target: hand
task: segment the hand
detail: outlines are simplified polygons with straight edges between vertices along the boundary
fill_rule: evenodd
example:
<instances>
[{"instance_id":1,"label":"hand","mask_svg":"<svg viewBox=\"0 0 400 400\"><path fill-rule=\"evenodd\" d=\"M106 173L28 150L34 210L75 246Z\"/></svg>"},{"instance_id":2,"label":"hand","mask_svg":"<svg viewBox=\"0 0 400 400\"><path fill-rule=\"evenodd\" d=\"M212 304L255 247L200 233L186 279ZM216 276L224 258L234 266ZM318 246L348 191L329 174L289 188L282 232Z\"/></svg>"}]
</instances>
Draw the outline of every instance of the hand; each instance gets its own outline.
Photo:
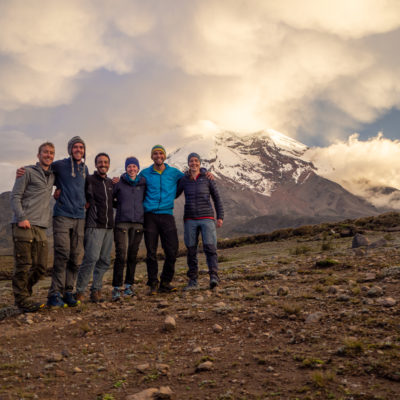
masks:
<instances>
[{"instance_id":1,"label":"hand","mask_svg":"<svg viewBox=\"0 0 400 400\"><path fill-rule=\"evenodd\" d=\"M24 220L20 222L18 222L18 227L25 229L30 229L31 227L29 220Z\"/></svg>"},{"instance_id":2,"label":"hand","mask_svg":"<svg viewBox=\"0 0 400 400\"><path fill-rule=\"evenodd\" d=\"M120 178L118 177L113 177L112 179L112 183L115 184L117 184L119 182Z\"/></svg>"},{"instance_id":3,"label":"hand","mask_svg":"<svg viewBox=\"0 0 400 400\"><path fill-rule=\"evenodd\" d=\"M61 189L56 189L53 195L54 199L57 200L59 199L61 193Z\"/></svg>"},{"instance_id":4,"label":"hand","mask_svg":"<svg viewBox=\"0 0 400 400\"><path fill-rule=\"evenodd\" d=\"M223 220L221 219L217 219L217 225L216 223L217 228L218 228L222 227L223 223Z\"/></svg>"},{"instance_id":5,"label":"hand","mask_svg":"<svg viewBox=\"0 0 400 400\"><path fill-rule=\"evenodd\" d=\"M16 174L16 178L18 178L24 175L25 173L25 168L23 167L21 167L17 169Z\"/></svg>"},{"instance_id":6,"label":"hand","mask_svg":"<svg viewBox=\"0 0 400 400\"><path fill-rule=\"evenodd\" d=\"M90 207L90 203L88 202L86 202L85 207L85 209L88 209Z\"/></svg>"},{"instance_id":7,"label":"hand","mask_svg":"<svg viewBox=\"0 0 400 400\"><path fill-rule=\"evenodd\" d=\"M207 179L211 180L215 180L215 178L213 174L211 172L207 171L206 174Z\"/></svg>"}]
</instances>

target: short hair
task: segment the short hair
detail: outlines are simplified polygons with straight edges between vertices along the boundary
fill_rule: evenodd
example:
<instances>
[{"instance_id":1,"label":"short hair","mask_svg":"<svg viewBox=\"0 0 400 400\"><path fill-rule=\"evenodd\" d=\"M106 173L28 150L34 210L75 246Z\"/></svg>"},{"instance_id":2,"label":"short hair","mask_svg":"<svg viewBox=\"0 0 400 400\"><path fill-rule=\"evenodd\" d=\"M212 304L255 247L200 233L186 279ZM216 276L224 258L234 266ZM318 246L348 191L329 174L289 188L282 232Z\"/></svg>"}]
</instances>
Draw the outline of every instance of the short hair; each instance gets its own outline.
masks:
<instances>
[{"instance_id":1,"label":"short hair","mask_svg":"<svg viewBox=\"0 0 400 400\"><path fill-rule=\"evenodd\" d=\"M97 159L102 156L104 156L108 158L108 159L110 163L110 158L108 154L103 152L100 153L99 153L95 156L95 160L94 161L96 166L97 163Z\"/></svg>"},{"instance_id":2,"label":"short hair","mask_svg":"<svg viewBox=\"0 0 400 400\"><path fill-rule=\"evenodd\" d=\"M38 154L40 154L43 148L47 146L48 147L50 147L55 150L55 147L53 143L48 141L49 142L45 142L40 145L38 149Z\"/></svg>"}]
</instances>

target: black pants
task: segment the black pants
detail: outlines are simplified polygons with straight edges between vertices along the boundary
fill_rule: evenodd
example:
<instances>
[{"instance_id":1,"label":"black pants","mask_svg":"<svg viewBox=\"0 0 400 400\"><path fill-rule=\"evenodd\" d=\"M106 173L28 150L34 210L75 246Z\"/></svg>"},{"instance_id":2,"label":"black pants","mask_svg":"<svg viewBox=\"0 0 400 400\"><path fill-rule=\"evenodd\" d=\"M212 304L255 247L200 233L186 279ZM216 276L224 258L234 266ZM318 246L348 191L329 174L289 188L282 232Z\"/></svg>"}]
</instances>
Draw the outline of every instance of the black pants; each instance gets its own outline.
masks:
<instances>
[{"instance_id":1,"label":"black pants","mask_svg":"<svg viewBox=\"0 0 400 400\"><path fill-rule=\"evenodd\" d=\"M161 276L161 281L167 283L171 282L174 276L175 264L179 245L177 231L174 216L169 214L161 214L145 213L144 224L144 231L145 243L147 251L147 256L146 260L148 277L147 285L151 286L159 282L158 277L157 249L158 243L158 237L160 237L163 250L165 255L165 259Z\"/></svg>"},{"instance_id":2,"label":"black pants","mask_svg":"<svg viewBox=\"0 0 400 400\"><path fill-rule=\"evenodd\" d=\"M112 285L115 287L120 287L123 283L123 272L126 264L125 284L134 284L134 279L137 261L137 255L139 247L143 234L143 228L142 224L124 222L126 223L117 223L114 229L115 253L116 256L114 264Z\"/></svg>"}]
</instances>

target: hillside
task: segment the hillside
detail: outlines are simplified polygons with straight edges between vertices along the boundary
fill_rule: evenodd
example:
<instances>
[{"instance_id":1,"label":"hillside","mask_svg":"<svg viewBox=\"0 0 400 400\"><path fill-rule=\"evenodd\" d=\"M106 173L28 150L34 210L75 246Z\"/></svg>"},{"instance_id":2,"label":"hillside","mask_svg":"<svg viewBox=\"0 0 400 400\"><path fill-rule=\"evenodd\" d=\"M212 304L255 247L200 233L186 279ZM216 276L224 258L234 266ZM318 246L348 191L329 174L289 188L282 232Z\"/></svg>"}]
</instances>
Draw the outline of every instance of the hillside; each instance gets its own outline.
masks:
<instances>
[{"instance_id":1,"label":"hillside","mask_svg":"<svg viewBox=\"0 0 400 400\"><path fill-rule=\"evenodd\" d=\"M144 263L139 263L136 288L138 295L119 303L83 304L77 308L50 311L46 309L37 314L9 317L0 322L0 382L0 398L10 399L31 398L130 399L151 399L134 395L147 389L168 386L174 395L168 395L166 388L158 398L193 399L334 399L391 400L397 398L400 379L400 339L398 334L400 325L399 285L400 281L400 234L397 214L388 214L382 217L343 222L333 227L328 225L281 230L271 234L226 241L227 248L218 250L222 283L216 292L208 291L204 257L200 257L200 291L187 294L182 289L186 281L185 258L178 259L175 281L179 290L173 295L146 296ZM10 282L3 280L0 284L0 302L4 307L12 302ZM363 248L351 249L354 230L362 231L371 245ZM49 278L41 282L34 295L38 299L45 299ZM111 272L105 278L104 294L109 301L111 290ZM168 315L176 320L176 329L166 330L165 320Z\"/></svg>"}]
</instances>

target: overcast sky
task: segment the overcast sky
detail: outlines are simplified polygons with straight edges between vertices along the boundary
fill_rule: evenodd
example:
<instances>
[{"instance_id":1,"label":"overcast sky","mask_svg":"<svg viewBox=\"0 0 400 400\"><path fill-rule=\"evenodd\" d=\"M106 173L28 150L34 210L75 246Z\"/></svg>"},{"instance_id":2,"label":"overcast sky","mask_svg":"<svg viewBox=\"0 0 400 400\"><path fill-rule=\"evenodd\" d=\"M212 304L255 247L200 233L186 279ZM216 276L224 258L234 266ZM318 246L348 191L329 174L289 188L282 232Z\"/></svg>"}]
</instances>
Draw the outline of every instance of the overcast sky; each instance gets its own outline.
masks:
<instances>
[{"instance_id":1,"label":"overcast sky","mask_svg":"<svg viewBox=\"0 0 400 400\"><path fill-rule=\"evenodd\" d=\"M11 189L15 166L33 163L39 143L49 139L56 144L56 158L66 157L66 143L71 136L81 135L87 143L89 168L92 172L93 158L98 151L108 151L114 168L122 167L126 155L138 155L143 166L150 164L149 151L153 144L162 143L172 152L198 128L200 134L203 121L211 121L221 128L245 133L268 128L273 128L312 147L315 162L330 168L330 177L339 180L338 172L359 178L365 173L372 181L399 187L400 91L400 2L396 0L277 1L273 0L157 0L0 0L0 161L4 178L0 184L0 192Z\"/></svg>"}]
</instances>

